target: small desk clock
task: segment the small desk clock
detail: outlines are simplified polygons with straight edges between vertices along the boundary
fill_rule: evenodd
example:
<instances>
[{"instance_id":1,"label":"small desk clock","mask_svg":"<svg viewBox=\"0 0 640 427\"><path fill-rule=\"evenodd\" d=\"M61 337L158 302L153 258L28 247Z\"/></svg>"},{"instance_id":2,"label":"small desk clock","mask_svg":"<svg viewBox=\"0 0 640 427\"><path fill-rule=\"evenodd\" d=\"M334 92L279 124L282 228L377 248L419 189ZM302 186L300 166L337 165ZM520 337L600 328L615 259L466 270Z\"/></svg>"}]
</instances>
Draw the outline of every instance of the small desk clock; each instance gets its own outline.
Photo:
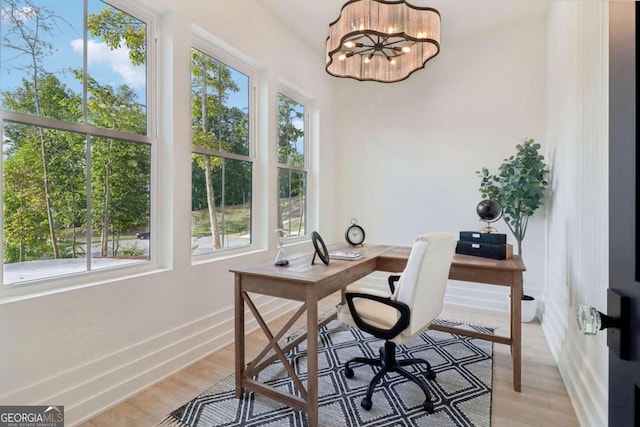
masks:
<instances>
[{"instance_id":1,"label":"small desk clock","mask_svg":"<svg viewBox=\"0 0 640 427\"><path fill-rule=\"evenodd\" d=\"M351 246L363 245L365 238L365 232L363 228L357 224L356 218L352 218L351 224L347 229L345 233L345 238L348 244Z\"/></svg>"}]
</instances>

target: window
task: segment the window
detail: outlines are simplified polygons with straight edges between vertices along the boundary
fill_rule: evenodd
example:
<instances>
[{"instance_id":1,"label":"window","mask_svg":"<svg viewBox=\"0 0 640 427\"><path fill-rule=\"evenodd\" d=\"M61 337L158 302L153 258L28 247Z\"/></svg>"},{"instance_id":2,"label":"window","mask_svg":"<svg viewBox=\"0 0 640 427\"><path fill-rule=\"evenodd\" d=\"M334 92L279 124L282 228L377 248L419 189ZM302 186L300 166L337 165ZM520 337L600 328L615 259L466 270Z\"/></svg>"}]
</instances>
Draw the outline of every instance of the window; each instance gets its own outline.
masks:
<instances>
[{"instance_id":1,"label":"window","mask_svg":"<svg viewBox=\"0 0 640 427\"><path fill-rule=\"evenodd\" d=\"M252 241L252 184L253 160L251 156L250 129L250 94L251 80L250 73L244 73L197 49L192 49L191 58L192 122L192 251L193 255L215 252L220 250L250 245Z\"/></svg>"},{"instance_id":2,"label":"window","mask_svg":"<svg viewBox=\"0 0 640 427\"><path fill-rule=\"evenodd\" d=\"M278 106L277 110L278 130L277 158L278 162L278 198L277 227L286 230L289 236L307 236L307 179L308 175L306 153L306 122L305 103L296 101L291 97L278 92L277 98Z\"/></svg>"},{"instance_id":3,"label":"window","mask_svg":"<svg viewBox=\"0 0 640 427\"><path fill-rule=\"evenodd\" d=\"M150 18L142 19L100 0L86 0L55 2L47 0L0 0L1 41L0 52L0 121L3 150L3 284L16 284L119 266L143 263L150 260L150 240L155 236L150 228L152 159L155 145L147 89L148 74L152 58L149 54Z\"/></svg>"}]
</instances>

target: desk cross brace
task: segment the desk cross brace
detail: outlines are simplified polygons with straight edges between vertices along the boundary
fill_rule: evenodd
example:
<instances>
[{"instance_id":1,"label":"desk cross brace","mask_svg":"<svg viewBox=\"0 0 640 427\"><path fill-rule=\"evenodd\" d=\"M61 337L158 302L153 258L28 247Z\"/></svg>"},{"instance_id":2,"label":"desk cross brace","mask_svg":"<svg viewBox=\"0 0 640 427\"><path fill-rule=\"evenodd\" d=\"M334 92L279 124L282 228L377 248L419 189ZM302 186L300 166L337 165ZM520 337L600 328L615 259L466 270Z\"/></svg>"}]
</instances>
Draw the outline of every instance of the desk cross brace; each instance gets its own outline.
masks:
<instances>
[{"instance_id":1,"label":"desk cross brace","mask_svg":"<svg viewBox=\"0 0 640 427\"><path fill-rule=\"evenodd\" d=\"M302 399L307 400L307 391L300 380L291 364L287 359L284 350L278 345L278 341L286 333L295 322L306 310L306 304L303 304L274 337L274 336L252 301L247 292L243 292L243 297L267 338L269 342L256 358L248 364L245 373L245 378L250 378L256 375L277 358L281 360L290 377L299 391ZM275 355L260 364L259 363L266 355L271 350L275 351ZM286 351L292 347L291 342L285 347Z\"/></svg>"}]
</instances>

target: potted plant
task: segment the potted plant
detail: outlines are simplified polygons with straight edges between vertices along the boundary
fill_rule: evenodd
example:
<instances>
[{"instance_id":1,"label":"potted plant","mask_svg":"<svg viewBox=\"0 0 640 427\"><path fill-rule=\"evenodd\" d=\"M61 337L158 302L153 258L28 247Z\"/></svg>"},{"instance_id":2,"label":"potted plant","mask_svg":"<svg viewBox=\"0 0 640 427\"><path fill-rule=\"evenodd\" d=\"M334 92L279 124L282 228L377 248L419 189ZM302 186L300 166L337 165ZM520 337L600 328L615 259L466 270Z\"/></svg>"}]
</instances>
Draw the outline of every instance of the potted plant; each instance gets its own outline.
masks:
<instances>
[{"instance_id":1,"label":"potted plant","mask_svg":"<svg viewBox=\"0 0 640 427\"><path fill-rule=\"evenodd\" d=\"M503 212L503 218L511 231L517 243L517 252L522 257L522 242L526 234L529 219L543 203L545 190L548 185L548 177L549 171L543 155L539 153L540 145L530 138L526 138L522 144L516 145L516 154L504 160L497 174L491 174L485 166L477 174L481 177L480 190L483 198L489 198L497 201L501 204ZM523 303L533 305L533 315L528 321L532 321L535 314L535 301L532 297L523 294ZM525 307L523 307L523 321L527 321L525 317Z\"/></svg>"}]
</instances>

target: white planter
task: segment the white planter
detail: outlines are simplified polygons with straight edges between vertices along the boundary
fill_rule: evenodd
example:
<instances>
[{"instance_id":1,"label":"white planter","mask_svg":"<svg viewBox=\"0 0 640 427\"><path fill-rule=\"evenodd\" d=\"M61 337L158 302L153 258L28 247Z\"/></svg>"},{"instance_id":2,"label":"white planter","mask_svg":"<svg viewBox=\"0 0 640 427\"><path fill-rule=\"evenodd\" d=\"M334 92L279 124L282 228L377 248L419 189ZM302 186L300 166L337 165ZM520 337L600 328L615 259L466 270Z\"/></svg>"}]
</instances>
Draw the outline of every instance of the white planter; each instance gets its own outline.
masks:
<instances>
[{"instance_id":1,"label":"white planter","mask_svg":"<svg viewBox=\"0 0 640 427\"><path fill-rule=\"evenodd\" d=\"M523 295L521 303L521 321L524 323L532 322L536 318L537 304L535 298L527 295Z\"/></svg>"}]
</instances>

